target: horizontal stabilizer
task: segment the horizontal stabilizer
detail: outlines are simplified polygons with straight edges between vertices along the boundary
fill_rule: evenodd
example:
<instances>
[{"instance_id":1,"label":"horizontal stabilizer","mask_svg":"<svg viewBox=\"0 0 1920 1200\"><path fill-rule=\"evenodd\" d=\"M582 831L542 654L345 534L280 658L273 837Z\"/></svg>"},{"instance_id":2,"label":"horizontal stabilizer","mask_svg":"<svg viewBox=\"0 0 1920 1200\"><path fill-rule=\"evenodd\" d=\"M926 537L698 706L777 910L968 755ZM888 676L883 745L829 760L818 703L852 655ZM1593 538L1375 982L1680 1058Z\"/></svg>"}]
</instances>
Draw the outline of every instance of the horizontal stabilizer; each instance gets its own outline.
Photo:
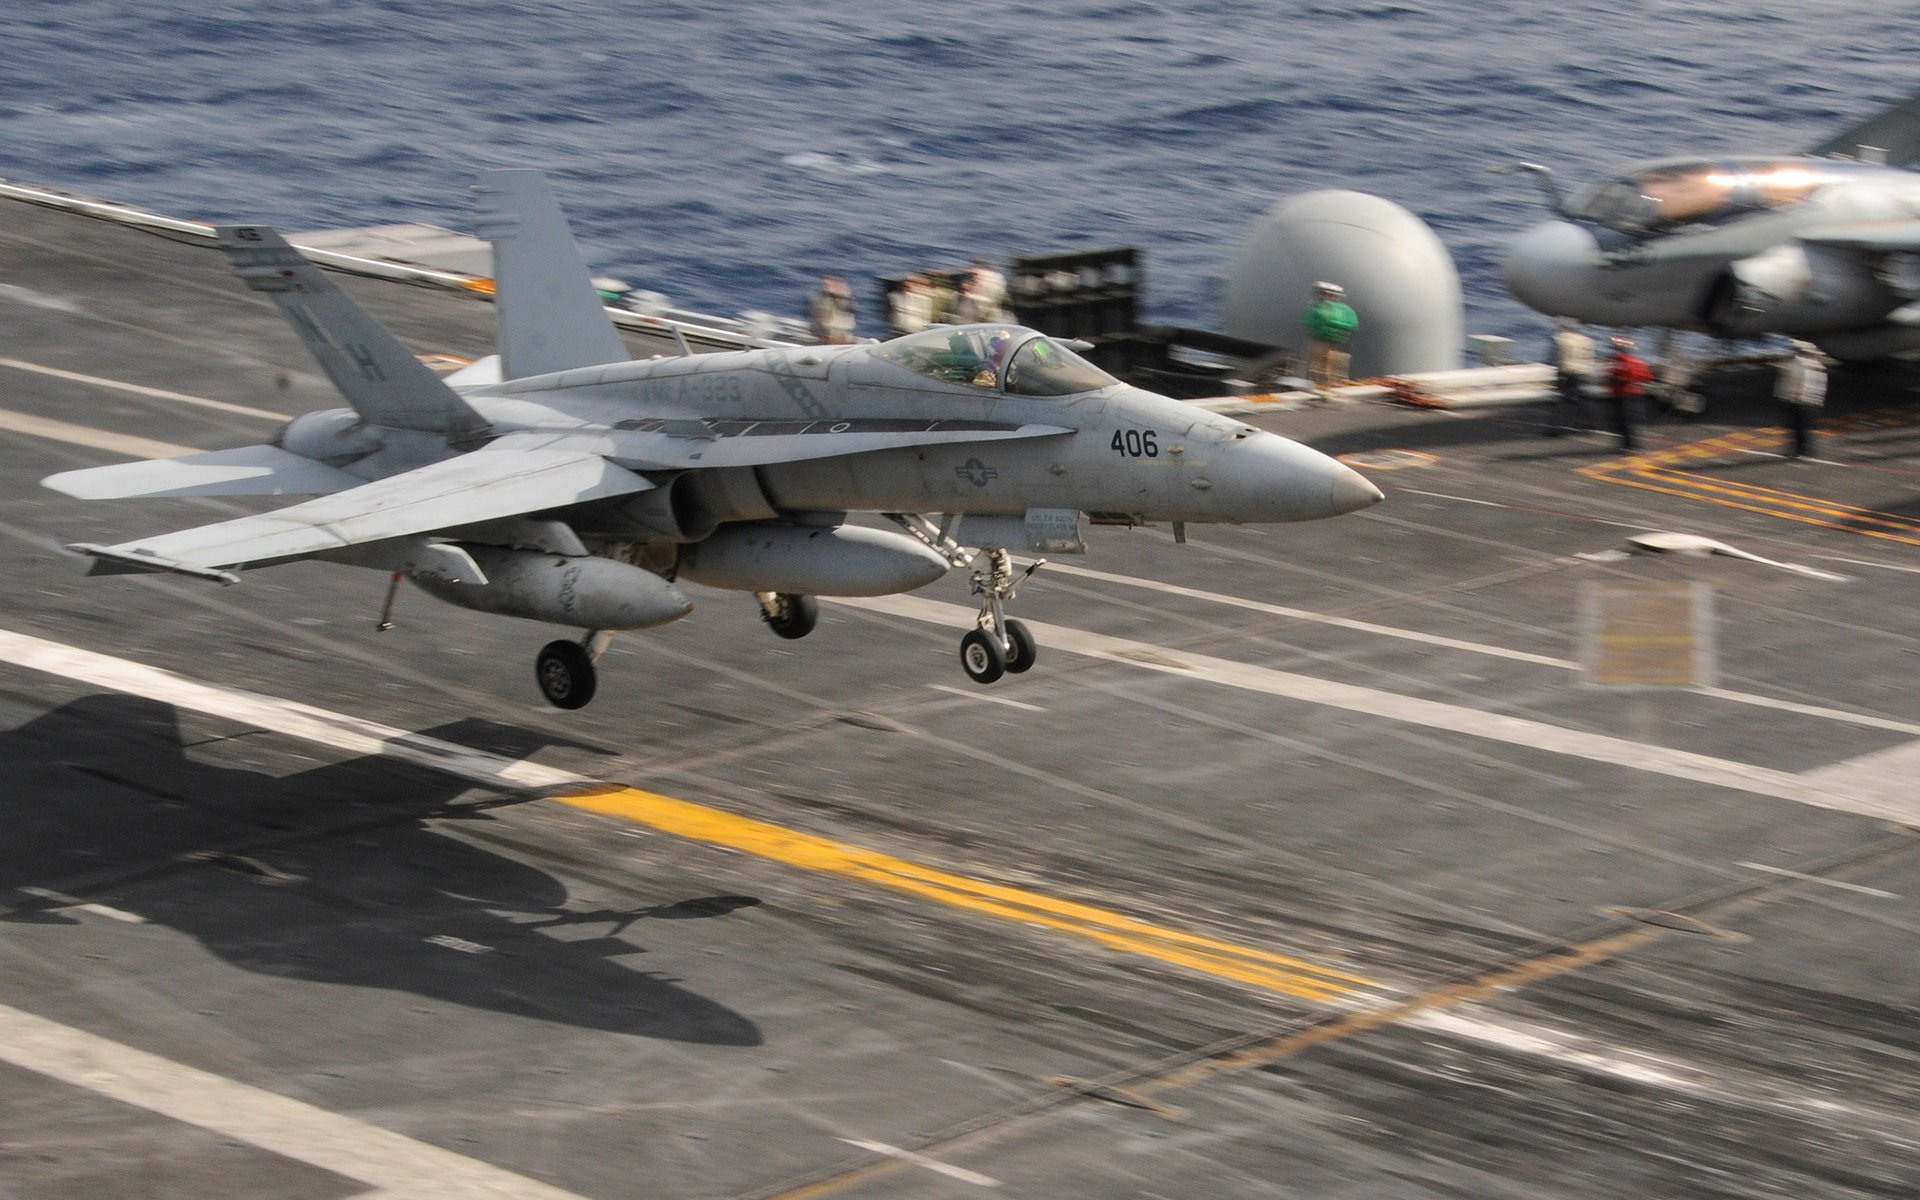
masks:
<instances>
[{"instance_id":1,"label":"horizontal stabilizer","mask_svg":"<svg viewBox=\"0 0 1920 1200\"><path fill-rule=\"evenodd\" d=\"M475 436L486 430L486 421L390 333L272 229L261 225L217 228L218 245L227 253L235 271L251 290L267 294L280 309L334 385L361 416L375 425L444 434L454 441Z\"/></svg>"},{"instance_id":2,"label":"horizontal stabilizer","mask_svg":"<svg viewBox=\"0 0 1920 1200\"><path fill-rule=\"evenodd\" d=\"M168 570L220 578L229 569L266 565L381 540L436 532L650 489L650 481L592 454L546 450L497 450L492 447L275 511L108 547L88 547L83 552L140 569Z\"/></svg>"},{"instance_id":3,"label":"horizontal stabilizer","mask_svg":"<svg viewBox=\"0 0 1920 1200\"><path fill-rule=\"evenodd\" d=\"M43 486L85 500L203 496L274 495L322 495L358 487L367 482L359 477L267 444L170 458L116 464L61 473L42 479Z\"/></svg>"},{"instance_id":4,"label":"horizontal stabilizer","mask_svg":"<svg viewBox=\"0 0 1920 1200\"><path fill-rule=\"evenodd\" d=\"M507 380L577 368L626 361L628 356L562 213L542 173L532 170L494 170L481 173L476 184L475 230L493 245L496 310L501 371Z\"/></svg>"},{"instance_id":5,"label":"horizontal stabilizer","mask_svg":"<svg viewBox=\"0 0 1920 1200\"><path fill-rule=\"evenodd\" d=\"M1906 168L1920 164L1920 93L1915 93L1812 149L1810 153L1817 156L1848 158Z\"/></svg>"}]
</instances>

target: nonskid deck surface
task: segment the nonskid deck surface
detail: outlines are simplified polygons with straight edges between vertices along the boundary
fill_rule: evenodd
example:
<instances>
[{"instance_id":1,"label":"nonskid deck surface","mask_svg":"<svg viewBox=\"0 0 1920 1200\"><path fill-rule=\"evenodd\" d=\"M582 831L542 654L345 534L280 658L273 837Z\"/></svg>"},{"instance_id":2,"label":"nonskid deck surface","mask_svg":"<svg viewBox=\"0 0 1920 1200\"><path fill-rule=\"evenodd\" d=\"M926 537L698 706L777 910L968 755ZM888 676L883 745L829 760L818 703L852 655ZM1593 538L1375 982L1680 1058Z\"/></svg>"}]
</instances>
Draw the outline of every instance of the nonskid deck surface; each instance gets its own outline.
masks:
<instances>
[{"instance_id":1,"label":"nonskid deck surface","mask_svg":"<svg viewBox=\"0 0 1920 1200\"><path fill-rule=\"evenodd\" d=\"M1912 1189L1920 916L1920 701L1914 697L1915 440L1897 375L1841 388L1814 463L1768 458L1767 410L1732 404L1644 431L1659 455L1616 465L1601 435L1543 438L1538 408L1456 415L1367 405L1253 418L1364 466L1389 499L1359 515L1295 527L1096 530L1090 555L1045 567L1013 604L1042 645L1034 671L978 689L954 661L969 602L959 575L910 596L824 605L819 629L792 643L760 630L751 597L698 590L692 617L615 641L593 707L564 715L539 702L531 656L550 631L402 594L396 631L376 634L382 577L310 564L250 574L237 589L167 578L88 579L61 543L110 542L245 511L225 501L83 504L37 487L42 475L131 457L259 442L282 416L338 403L289 331L205 249L10 202L0 223L0 536L0 730L8 776L0 807L0 1193L10 1196L1063 1196L1901 1196ZM454 294L349 279L352 291L420 353L473 357L490 349L490 309ZM1690 532L1770 561L1635 552L1630 536Z\"/></svg>"}]
</instances>

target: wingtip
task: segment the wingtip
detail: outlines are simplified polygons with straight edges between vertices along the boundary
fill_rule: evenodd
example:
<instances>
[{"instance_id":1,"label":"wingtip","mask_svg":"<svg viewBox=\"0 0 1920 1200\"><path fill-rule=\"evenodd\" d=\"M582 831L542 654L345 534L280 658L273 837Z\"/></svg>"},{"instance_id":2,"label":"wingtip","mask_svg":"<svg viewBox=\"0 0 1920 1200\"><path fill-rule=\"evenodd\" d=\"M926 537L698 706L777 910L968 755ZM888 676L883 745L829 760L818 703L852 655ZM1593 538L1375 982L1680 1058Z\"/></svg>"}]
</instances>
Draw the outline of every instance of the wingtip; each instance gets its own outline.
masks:
<instances>
[{"instance_id":1,"label":"wingtip","mask_svg":"<svg viewBox=\"0 0 1920 1200\"><path fill-rule=\"evenodd\" d=\"M240 583L240 576L232 571L160 558L138 550L130 550L87 543L72 543L66 549L91 558L88 576L162 573L177 574L218 582L225 587Z\"/></svg>"}]
</instances>

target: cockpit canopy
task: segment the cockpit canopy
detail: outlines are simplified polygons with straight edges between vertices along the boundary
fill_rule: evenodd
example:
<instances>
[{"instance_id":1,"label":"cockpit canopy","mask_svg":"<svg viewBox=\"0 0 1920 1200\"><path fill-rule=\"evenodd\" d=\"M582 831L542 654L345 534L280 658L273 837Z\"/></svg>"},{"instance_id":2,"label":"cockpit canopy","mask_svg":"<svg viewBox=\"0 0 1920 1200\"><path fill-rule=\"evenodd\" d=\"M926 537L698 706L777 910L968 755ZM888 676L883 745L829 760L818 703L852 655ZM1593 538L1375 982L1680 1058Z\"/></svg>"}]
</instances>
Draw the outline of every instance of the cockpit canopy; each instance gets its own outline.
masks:
<instances>
[{"instance_id":1,"label":"cockpit canopy","mask_svg":"<svg viewBox=\"0 0 1920 1200\"><path fill-rule=\"evenodd\" d=\"M1119 381L1053 340L1030 329L1006 325L971 325L933 328L877 345L872 355L932 379L1018 395L1043 397L1074 395L1115 385Z\"/></svg>"},{"instance_id":2,"label":"cockpit canopy","mask_svg":"<svg viewBox=\"0 0 1920 1200\"><path fill-rule=\"evenodd\" d=\"M1817 159L1738 159L1716 161L1672 160L1649 164L1594 188L1574 206L1572 215L1627 234L1643 235L1691 225L1711 224L1747 213L1790 206L1806 200L1835 178L1835 173Z\"/></svg>"}]
</instances>

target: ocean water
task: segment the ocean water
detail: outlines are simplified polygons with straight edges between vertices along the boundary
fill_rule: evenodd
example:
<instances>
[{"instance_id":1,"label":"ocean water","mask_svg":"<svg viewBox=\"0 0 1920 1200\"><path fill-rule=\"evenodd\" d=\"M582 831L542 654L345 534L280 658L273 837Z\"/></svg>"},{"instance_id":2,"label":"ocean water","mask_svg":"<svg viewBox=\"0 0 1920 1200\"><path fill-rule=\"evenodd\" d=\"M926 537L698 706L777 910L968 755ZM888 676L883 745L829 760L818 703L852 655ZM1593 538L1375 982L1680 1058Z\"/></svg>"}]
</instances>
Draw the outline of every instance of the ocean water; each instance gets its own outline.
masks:
<instances>
[{"instance_id":1,"label":"ocean water","mask_svg":"<svg viewBox=\"0 0 1920 1200\"><path fill-rule=\"evenodd\" d=\"M1455 257L1466 293L1468 330L1535 338L1545 326L1499 288L1501 244L1545 211L1530 183L1492 168L1525 157L1588 181L1623 161L1677 152L1798 151L1920 86L1910 63L1920 42L1920 5L1768 0L1494 6L1475 0L1172 4L1076 0L897 6L829 0L811 3L450 0L271 0L144 7L118 0L14 0L0 7L0 174L200 220L268 222L290 230L417 220L467 230L471 176L480 167L546 168L595 268L703 311L799 313L820 271L842 272L869 299L871 276L1010 254L1126 244L1145 248L1150 319L1215 328L1221 284L1257 217L1284 194L1340 186L1384 195L1425 218Z\"/></svg>"}]
</instances>

